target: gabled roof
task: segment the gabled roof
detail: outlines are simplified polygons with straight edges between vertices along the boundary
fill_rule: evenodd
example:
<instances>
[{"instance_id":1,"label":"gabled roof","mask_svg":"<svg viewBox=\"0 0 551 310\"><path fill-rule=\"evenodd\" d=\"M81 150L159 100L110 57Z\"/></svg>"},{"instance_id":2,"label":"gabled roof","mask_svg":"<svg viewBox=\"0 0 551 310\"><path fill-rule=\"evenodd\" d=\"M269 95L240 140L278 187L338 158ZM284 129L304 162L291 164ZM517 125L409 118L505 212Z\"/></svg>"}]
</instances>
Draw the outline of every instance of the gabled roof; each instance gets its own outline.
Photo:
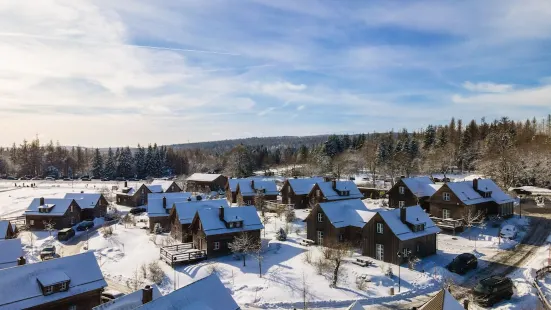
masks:
<instances>
[{"instance_id":1,"label":"gabled roof","mask_svg":"<svg viewBox=\"0 0 551 310\"><path fill-rule=\"evenodd\" d=\"M10 225L10 222L6 220L0 220L0 240L6 238L7 232Z\"/></svg>"},{"instance_id":2,"label":"gabled roof","mask_svg":"<svg viewBox=\"0 0 551 310\"><path fill-rule=\"evenodd\" d=\"M179 202L187 201L187 199L191 197L191 193L187 192L175 192L171 193L152 193L148 194L147 212L149 217L163 217L168 216L168 212L172 207L174 203ZM167 198L166 199L166 210L163 206L163 197Z\"/></svg>"},{"instance_id":3,"label":"gabled roof","mask_svg":"<svg viewBox=\"0 0 551 310\"><path fill-rule=\"evenodd\" d=\"M491 197L485 198L478 192L474 189L473 185L473 181L451 182L447 183L448 188L466 205L470 205L493 201L499 204L514 202L512 198L501 190L491 179L478 179L478 186L479 190L486 191L491 191Z\"/></svg>"},{"instance_id":4,"label":"gabled roof","mask_svg":"<svg viewBox=\"0 0 551 310\"><path fill-rule=\"evenodd\" d=\"M320 183L325 181L322 177L314 177L312 178L294 178L288 179L289 184L295 194L300 195L308 195L316 183Z\"/></svg>"},{"instance_id":5,"label":"gabled roof","mask_svg":"<svg viewBox=\"0 0 551 310\"><path fill-rule=\"evenodd\" d=\"M215 199L211 200L187 201L173 203L178 217L181 224L191 224L194 217L197 211L204 208L214 208L216 209L220 207L230 208L226 199Z\"/></svg>"},{"instance_id":6,"label":"gabled roof","mask_svg":"<svg viewBox=\"0 0 551 310\"><path fill-rule=\"evenodd\" d=\"M136 191L137 190L133 187L123 187L115 194L119 195L123 195L132 196ZM127 192L122 192L125 190L127 190Z\"/></svg>"},{"instance_id":7,"label":"gabled roof","mask_svg":"<svg viewBox=\"0 0 551 310\"><path fill-rule=\"evenodd\" d=\"M93 252L85 252L87 253L78 254L31 264L4 269L0 270L0 309L24 309L41 305L106 287L107 285L104 279ZM55 293L50 295L44 296L37 281L41 276L47 279L54 273L58 274L63 273L70 279L68 291Z\"/></svg>"},{"instance_id":8,"label":"gabled roof","mask_svg":"<svg viewBox=\"0 0 551 310\"><path fill-rule=\"evenodd\" d=\"M141 289L136 291L118 298L109 302L100 305L93 308L93 310L132 310L137 308L143 305L142 301L143 293L143 289ZM163 296L159 289L157 285L152 285L152 300L155 300Z\"/></svg>"},{"instance_id":9,"label":"gabled roof","mask_svg":"<svg viewBox=\"0 0 551 310\"><path fill-rule=\"evenodd\" d=\"M243 221L243 227L235 228L227 228L224 222L219 219L219 208L202 208L197 210L197 215L201 222L203 230L207 236L212 235L217 235L221 234L239 232L259 230L264 228L258 215L256 208L253 206L244 206L240 207L224 208L224 218L226 222L231 222L232 220Z\"/></svg>"},{"instance_id":10,"label":"gabled roof","mask_svg":"<svg viewBox=\"0 0 551 310\"><path fill-rule=\"evenodd\" d=\"M152 193L163 193L163 186L159 184L144 184L151 192Z\"/></svg>"},{"instance_id":11,"label":"gabled roof","mask_svg":"<svg viewBox=\"0 0 551 310\"><path fill-rule=\"evenodd\" d=\"M433 195L437 190L439 186L435 186L434 182L428 177L425 176L423 177L402 178L403 183L407 186L414 195L418 197L428 197Z\"/></svg>"},{"instance_id":12,"label":"gabled roof","mask_svg":"<svg viewBox=\"0 0 551 310\"><path fill-rule=\"evenodd\" d=\"M252 180L255 178L241 178L239 179L228 179L228 184L230 191L235 192L236 192L238 184L250 182L250 180Z\"/></svg>"},{"instance_id":13,"label":"gabled roof","mask_svg":"<svg viewBox=\"0 0 551 310\"><path fill-rule=\"evenodd\" d=\"M199 173L195 173L186 179L188 181L208 182L212 182L222 175L220 174L211 174Z\"/></svg>"},{"instance_id":14,"label":"gabled roof","mask_svg":"<svg viewBox=\"0 0 551 310\"><path fill-rule=\"evenodd\" d=\"M25 212L25 214L30 215L58 216L64 215L71 204L74 200L70 198L45 198L44 201L45 205L43 206L40 205L40 198L34 198L33 200ZM46 207L50 209L50 211L46 213L39 212L39 207Z\"/></svg>"},{"instance_id":15,"label":"gabled roof","mask_svg":"<svg viewBox=\"0 0 551 310\"><path fill-rule=\"evenodd\" d=\"M359 199L351 199L347 200L342 200L329 202L319 203L319 207L322 209L325 215L335 228L339 228L351 226L363 228L365 225L376 213L368 210L364 203Z\"/></svg>"},{"instance_id":16,"label":"gabled roof","mask_svg":"<svg viewBox=\"0 0 551 310\"><path fill-rule=\"evenodd\" d=\"M413 225L420 224L425 224L425 229L422 231L414 232L409 228L407 224L403 223L400 218L400 208L381 211L378 212L385 222L396 236L398 238L403 241L440 232L440 230L434 223L429 216L419 205L416 206L406 207L406 222Z\"/></svg>"},{"instance_id":17,"label":"gabled roof","mask_svg":"<svg viewBox=\"0 0 551 310\"><path fill-rule=\"evenodd\" d=\"M95 193L67 193L64 198L73 199L76 201L81 209L87 209L96 207L102 195L103 194Z\"/></svg>"},{"instance_id":18,"label":"gabled roof","mask_svg":"<svg viewBox=\"0 0 551 310\"><path fill-rule=\"evenodd\" d=\"M275 181L271 180L254 180L252 179L247 181L239 181L239 190L242 196L252 196L256 195L256 190L264 190L265 195L279 195Z\"/></svg>"},{"instance_id":19,"label":"gabled roof","mask_svg":"<svg viewBox=\"0 0 551 310\"><path fill-rule=\"evenodd\" d=\"M350 195L346 196L340 196L333 188L333 181L327 182L321 182L317 183L321 191L326 199L330 201L333 200L351 199L358 198L363 198L363 194L359 190L356 184L352 181L336 181L336 189L340 191L350 191Z\"/></svg>"},{"instance_id":20,"label":"gabled roof","mask_svg":"<svg viewBox=\"0 0 551 310\"><path fill-rule=\"evenodd\" d=\"M240 308L232 297L230 291L226 288L215 274L211 275L191 283L169 294L163 296L138 308L141 309L156 309L171 310L181 309L200 310L238 310Z\"/></svg>"},{"instance_id":21,"label":"gabled roof","mask_svg":"<svg viewBox=\"0 0 551 310\"><path fill-rule=\"evenodd\" d=\"M432 298L429 301L419 308L419 310L464 310L464 308L447 290L443 289Z\"/></svg>"},{"instance_id":22,"label":"gabled roof","mask_svg":"<svg viewBox=\"0 0 551 310\"><path fill-rule=\"evenodd\" d=\"M17 265L17 259L23 255L22 245L20 239L7 239L5 240L0 240L0 269L12 267ZM0 295L1 297L1 292Z\"/></svg>"},{"instance_id":23,"label":"gabled roof","mask_svg":"<svg viewBox=\"0 0 551 310\"><path fill-rule=\"evenodd\" d=\"M162 189L163 192L165 192L170 189L171 186L174 185L178 187L181 190L179 186L173 181L167 180L160 180L156 179L155 181L154 179L150 185L160 185Z\"/></svg>"}]
</instances>

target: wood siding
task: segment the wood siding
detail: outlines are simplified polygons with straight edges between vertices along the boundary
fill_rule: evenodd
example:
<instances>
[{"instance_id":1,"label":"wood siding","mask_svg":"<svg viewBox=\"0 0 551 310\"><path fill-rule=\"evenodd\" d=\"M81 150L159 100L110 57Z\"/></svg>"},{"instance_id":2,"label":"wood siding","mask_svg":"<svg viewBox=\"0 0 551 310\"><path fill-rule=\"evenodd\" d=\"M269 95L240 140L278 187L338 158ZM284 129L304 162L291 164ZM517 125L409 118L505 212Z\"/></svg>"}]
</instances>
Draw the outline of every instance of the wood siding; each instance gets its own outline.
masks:
<instances>
[{"instance_id":1,"label":"wood siding","mask_svg":"<svg viewBox=\"0 0 551 310\"><path fill-rule=\"evenodd\" d=\"M283 185L281 190L282 202L284 204L293 204L295 209L304 209L309 207L309 199L308 194L297 195L292 188L288 180L286 180Z\"/></svg>"},{"instance_id":2,"label":"wood siding","mask_svg":"<svg viewBox=\"0 0 551 310\"><path fill-rule=\"evenodd\" d=\"M417 197L406 185L401 178L388 192L389 204L390 208L399 208L399 201L403 201L406 207L418 205L419 204L425 211L429 212L430 208L429 196ZM404 186L404 194L400 194L399 188Z\"/></svg>"},{"instance_id":3,"label":"wood siding","mask_svg":"<svg viewBox=\"0 0 551 310\"><path fill-rule=\"evenodd\" d=\"M186 190L189 192L204 192L217 191L224 190L228 181L227 177L221 175L212 181L195 181L191 180L186 182Z\"/></svg>"},{"instance_id":4,"label":"wood siding","mask_svg":"<svg viewBox=\"0 0 551 310\"><path fill-rule=\"evenodd\" d=\"M119 193L116 196L116 203L120 205L131 207L136 207L148 204L147 203L147 195L152 192L143 184L135 191L134 195L130 195Z\"/></svg>"},{"instance_id":5,"label":"wood siding","mask_svg":"<svg viewBox=\"0 0 551 310\"><path fill-rule=\"evenodd\" d=\"M82 309L89 310L101 304L101 294L103 290L100 289L88 292L87 292L69 297L40 305L26 309L38 310L63 309L68 309L72 306L76 306L76 309L78 310Z\"/></svg>"},{"instance_id":6,"label":"wood siding","mask_svg":"<svg viewBox=\"0 0 551 310\"><path fill-rule=\"evenodd\" d=\"M61 229L68 228L73 226L81 221L81 209L75 201L73 201L64 214L60 216L53 216L45 215L48 213L43 213L43 215L25 215L26 223L33 229L44 229L43 221L51 221L55 222L55 229L59 230ZM73 211L71 213L71 207L73 207Z\"/></svg>"},{"instance_id":7,"label":"wood siding","mask_svg":"<svg viewBox=\"0 0 551 310\"><path fill-rule=\"evenodd\" d=\"M205 236L200 219L197 219L190 228L193 234L192 239L193 244L196 249L202 250L206 250L208 257L216 257L228 255L232 253L228 245L229 243L233 242L234 238L240 235L243 232L237 232ZM261 238L261 230L254 230L245 232L260 242ZM219 249L215 250L214 247L215 242L219 242Z\"/></svg>"},{"instance_id":8,"label":"wood siding","mask_svg":"<svg viewBox=\"0 0 551 310\"><path fill-rule=\"evenodd\" d=\"M323 232L323 245L328 246L335 243L342 242L348 242L355 246L360 246L362 239L362 229L357 227L350 226L348 227L336 228L326 216L320 206L316 204L305 220L307 228L307 238L318 243L318 231ZM323 222L318 222L318 214L322 214Z\"/></svg>"}]
</instances>

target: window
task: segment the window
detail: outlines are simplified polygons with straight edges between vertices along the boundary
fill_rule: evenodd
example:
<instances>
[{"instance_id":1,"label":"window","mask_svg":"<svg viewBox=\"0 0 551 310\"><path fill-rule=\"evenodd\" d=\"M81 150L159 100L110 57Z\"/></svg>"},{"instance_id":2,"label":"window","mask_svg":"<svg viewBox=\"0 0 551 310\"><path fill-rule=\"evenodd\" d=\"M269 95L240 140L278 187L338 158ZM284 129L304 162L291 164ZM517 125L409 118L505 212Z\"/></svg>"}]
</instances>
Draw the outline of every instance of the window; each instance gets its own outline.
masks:
<instances>
[{"instance_id":1,"label":"window","mask_svg":"<svg viewBox=\"0 0 551 310\"><path fill-rule=\"evenodd\" d=\"M405 188L402 186L400 186L399 189L399 194L403 195L404 193L405 195Z\"/></svg>"},{"instance_id":2,"label":"window","mask_svg":"<svg viewBox=\"0 0 551 310\"><path fill-rule=\"evenodd\" d=\"M443 200L446 201L450 201L450 193L446 192L444 192L443 195Z\"/></svg>"},{"instance_id":3,"label":"window","mask_svg":"<svg viewBox=\"0 0 551 310\"><path fill-rule=\"evenodd\" d=\"M76 224L75 223L74 217L71 217L70 220L70 224L72 225Z\"/></svg>"},{"instance_id":4,"label":"window","mask_svg":"<svg viewBox=\"0 0 551 310\"><path fill-rule=\"evenodd\" d=\"M317 237L318 245L323 245L323 239L324 235L323 231L318 231L317 233Z\"/></svg>"},{"instance_id":5,"label":"window","mask_svg":"<svg viewBox=\"0 0 551 310\"><path fill-rule=\"evenodd\" d=\"M241 223L242 222L236 222L235 225L235 227L239 227L238 228L242 226Z\"/></svg>"},{"instance_id":6,"label":"window","mask_svg":"<svg viewBox=\"0 0 551 310\"><path fill-rule=\"evenodd\" d=\"M213 250L219 250L220 248L220 242L216 241L218 242L214 242L214 245Z\"/></svg>"},{"instance_id":7,"label":"window","mask_svg":"<svg viewBox=\"0 0 551 310\"><path fill-rule=\"evenodd\" d=\"M120 197L118 197L117 200L118 203L122 202L121 201Z\"/></svg>"},{"instance_id":8,"label":"window","mask_svg":"<svg viewBox=\"0 0 551 310\"><path fill-rule=\"evenodd\" d=\"M344 234L339 234L339 242L343 242L344 240Z\"/></svg>"},{"instance_id":9,"label":"window","mask_svg":"<svg viewBox=\"0 0 551 310\"><path fill-rule=\"evenodd\" d=\"M45 295L52 294L53 292L53 286L45 286L44 289L44 293Z\"/></svg>"},{"instance_id":10,"label":"window","mask_svg":"<svg viewBox=\"0 0 551 310\"><path fill-rule=\"evenodd\" d=\"M383 223L376 223L376 232L380 234L383 234Z\"/></svg>"},{"instance_id":11,"label":"window","mask_svg":"<svg viewBox=\"0 0 551 310\"><path fill-rule=\"evenodd\" d=\"M317 216L318 222L321 222L319 223L323 222L323 213L318 213Z\"/></svg>"},{"instance_id":12,"label":"window","mask_svg":"<svg viewBox=\"0 0 551 310\"><path fill-rule=\"evenodd\" d=\"M416 247L416 252L419 253L420 251L420 244L417 244Z\"/></svg>"},{"instance_id":13,"label":"window","mask_svg":"<svg viewBox=\"0 0 551 310\"><path fill-rule=\"evenodd\" d=\"M230 222L229 225L230 228L233 228L234 227L234 223L232 222Z\"/></svg>"},{"instance_id":14,"label":"window","mask_svg":"<svg viewBox=\"0 0 551 310\"><path fill-rule=\"evenodd\" d=\"M382 261L384 258L384 246L381 244L376 244L376 259Z\"/></svg>"},{"instance_id":15,"label":"window","mask_svg":"<svg viewBox=\"0 0 551 310\"><path fill-rule=\"evenodd\" d=\"M60 285L60 291L66 291L68 287L67 286L67 282L62 282Z\"/></svg>"},{"instance_id":16,"label":"window","mask_svg":"<svg viewBox=\"0 0 551 310\"><path fill-rule=\"evenodd\" d=\"M451 218L450 210L448 209L443 209L442 211L443 217L444 219Z\"/></svg>"},{"instance_id":17,"label":"window","mask_svg":"<svg viewBox=\"0 0 551 310\"><path fill-rule=\"evenodd\" d=\"M399 201L399 207L401 208L405 206L405 201Z\"/></svg>"},{"instance_id":18,"label":"window","mask_svg":"<svg viewBox=\"0 0 551 310\"><path fill-rule=\"evenodd\" d=\"M34 220L30 220L29 223L30 221L30 225L34 225Z\"/></svg>"},{"instance_id":19,"label":"window","mask_svg":"<svg viewBox=\"0 0 551 310\"><path fill-rule=\"evenodd\" d=\"M76 310L77 308L77 306L76 305L72 305L70 306L69 306L68 310Z\"/></svg>"},{"instance_id":20,"label":"window","mask_svg":"<svg viewBox=\"0 0 551 310\"><path fill-rule=\"evenodd\" d=\"M72 204L70 207L70 212L73 213L74 211L74 207Z\"/></svg>"},{"instance_id":21,"label":"window","mask_svg":"<svg viewBox=\"0 0 551 310\"><path fill-rule=\"evenodd\" d=\"M408 257L410 253L409 249L407 248L403 248L402 252L403 256L404 257Z\"/></svg>"},{"instance_id":22,"label":"window","mask_svg":"<svg viewBox=\"0 0 551 310\"><path fill-rule=\"evenodd\" d=\"M317 190L316 191L316 196L319 197L321 196L321 193L319 189Z\"/></svg>"}]
</instances>

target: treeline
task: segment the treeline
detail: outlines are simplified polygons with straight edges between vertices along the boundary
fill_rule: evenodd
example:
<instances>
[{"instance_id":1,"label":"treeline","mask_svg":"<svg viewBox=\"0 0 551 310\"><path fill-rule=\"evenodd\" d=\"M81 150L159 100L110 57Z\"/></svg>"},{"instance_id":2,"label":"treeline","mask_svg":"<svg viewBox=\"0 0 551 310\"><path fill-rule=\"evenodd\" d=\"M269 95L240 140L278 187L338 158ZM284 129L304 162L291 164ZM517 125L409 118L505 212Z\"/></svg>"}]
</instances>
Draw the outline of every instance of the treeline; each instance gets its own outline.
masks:
<instances>
[{"instance_id":1,"label":"treeline","mask_svg":"<svg viewBox=\"0 0 551 310\"><path fill-rule=\"evenodd\" d=\"M38 139L8 148L0 148L0 174L44 176L54 174L73 176L87 174L99 177L158 177L172 174L187 175L196 172L220 172L233 177L243 177L252 175L254 171L284 166L294 168L287 170L289 175L331 175L337 177L347 176L362 171L369 171L373 178L391 178L421 174L448 174L463 171L476 171L494 178L503 186L524 185L549 186L551 178L551 115L539 120L514 121L505 117L491 122L473 120L465 124L462 120L452 118L447 125L430 125L424 130L409 132L405 129L398 132L327 136L295 137L256 138L213 142L202 148L151 145L147 147L110 149L106 151L79 147L66 148L51 142L43 146Z\"/></svg>"}]
</instances>

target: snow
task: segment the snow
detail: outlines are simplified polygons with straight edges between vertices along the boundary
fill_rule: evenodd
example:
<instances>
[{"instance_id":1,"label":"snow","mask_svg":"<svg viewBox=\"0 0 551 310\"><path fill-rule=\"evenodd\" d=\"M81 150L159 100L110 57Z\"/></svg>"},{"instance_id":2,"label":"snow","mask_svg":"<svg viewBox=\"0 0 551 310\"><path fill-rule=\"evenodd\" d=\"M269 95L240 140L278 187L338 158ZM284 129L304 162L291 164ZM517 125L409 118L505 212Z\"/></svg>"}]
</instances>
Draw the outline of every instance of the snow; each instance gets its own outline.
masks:
<instances>
[{"instance_id":1,"label":"snow","mask_svg":"<svg viewBox=\"0 0 551 310\"><path fill-rule=\"evenodd\" d=\"M512 198L501 190L492 180L488 179L479 179L478 182L478 189L486 191L492 191L491 197L485 198L480 195L473 187L473 181L451 182L447 183L447 185L462 202L467 205L471 205L490 201L494 201L499 204L514 202Z\"/></svg>"},{"instance_id":2,"label":"snow","mask_svg":"<svg viewBox=\"0 0 551 310\"><path fill-rule=\"evenodd\" d=\"M533 196L534 195L551 195L551 189L532 186L522 186L520 187L510 188L509 190L511 191L518 188L519 189L525 190L531 192Z\"/></svg>"},{"instance_id":3,"label":"snow","mask_svg":"<svg viewBox=\"0 0 551 310\"><path fill-rule=\"evenodd\" d=\"M165 192L171 188L172 185L177 186L177 185L174 181L166 180L162 180L156 179L152 181L150 185L160 185L162 189L163 192ZM178 188L179 190L179 187Z\"/></svg>"},{"instance_id":4,"label":"snow","mask_svg":"<svg viewBox=\"0 0 551 310\"><path fill-rule=\"evenodd\" d=\"M356 301L348 308L346 309L349 310L363 310L363 308L360 304L360 303Z\"/></svg>"},{"instance_id":5,"label":"snow","mask_svg":"<svg viewBox=\"0 0 551 310\"><path fill-rule=\"evenodd\" d=\"M254 206L241 206L243 207L224 208L224 218L226 222L237 221L243 221L243 226L238 228L227 228L224 222L219 219L219 208L202 208L197 210L197 214L202 224L204 233L208 236L245 231L259 230L264 228L261 222L256 209Z\"/></svg>"},{"instance_id":6,"label":"snow","mask_svg":"<svg viewBox=\"0 0 551 310\"><path fill-rule=\"evenodd\" d=\"M319 187L326 199L330 201L333 200L350 199L359 198L363 198L363 194L359 190L355 183L352 181L336 181L336 189L340 191L350 191L350 194L347 196L340 196L333 188L333 182L323 182L317 183Z\"/></svg>"},{"instance_id":7,"label":"snow","mask_svg":"<svg viewBox=\"0 0 551 310\"><path fill-rule=\"evenodd\" d=\"M0 269L16 266L17 264L17 259L23 255L22 245L20 239L7 239L5 240L0 240Z\"/></svg>"},{"instance_id":8,"label":"snow","mask_svg":"<svg viewBox=\"0 0 551 310\"><path fill-rule=\"evenodd\" d=\"M211 174L197 173L193 173L189 178L188 176L187 181L210 182L212 182L222 175L220 174Z\"/></svg>"},{"instance_id":9,"label":"snow","mask_svg":"<svg viewBox=\"0 0 551 310\"><path fill-rule=\"evenodd\" d=\"M60 283L69 281L70 279L66 273L60 270L46 270L44 271L38 275L36 277L39 283L43 286L49 286Z\"/></svg>"},{"instance_id":10,"label":"snow","mask_svg":"<svg viewBox=\"0 0 551 310\"><path fill-rule=\"evenodd\" d=\"M430 178L425 176L425 177L402 178L403 183L417 196L420 197L432 196L436 191L438 187L430 186L435 184Z\"/></svg>"},{"instance_id":11,"label":"snow","mask_svg":"<svg viewBox=\"0 0 551 310\"><path fill-rule=\"evenodd\" d=\"M0 240L6 238L8 228L10 224L10 222L6 220L0 220Z\"/></svg>"},{"instance_id":12,"label":"snow","mask_svg":"<svg viewBox=\"0 0 551 310\"><path fill-rule=\"evenodd\" d=\"M314 178L292 178L288 179L289 184L293 191L296 195L304 195L309 194L316 183L319 183L324 182L324 179L320 177L316 177Z\"/></svg>"},{"instance_id":13,"label":"snow","mask_svg":"<svg viewBox=\"0 0 551 310\"><path fill-rule=\"evenodd\" d=\"M515 238L518 232L516 227L513 225L504 225L501 230L500 233L500 235L504 238L512 239Z\"/></svg>"},{"instance_id":14,"label":"snow","mask_svg":"<svg viewBox=\"0 0 551 310\"><path fill-rule=\"evenodd\" d=\"M414 225L419 224L425 224L425 229L422 231L414 232L409 228L407 224L403 223L400 218L400 209L393 209L379 212L380 215L389 227L399 239L403 241L424 236L431 234L435 234L440 232L440 230L434 223L426 212L419 206L406 207L406 222Z\"/></svg>"},{"instance_id":15,"label":"snow","mask_svg":"<svg viewBox=\"0 0 551 310\"><path fill-rule=\"evenodd\" d=\"M271 180L255 180L253 179L248 181L242 180L239 181L239 188L241 195L246 196L254 196L257 190L264 190L264 195L278 195L279 193L275 181Z\"/></svg>"},{"instance_id":16,"label":"snow","mask_svg":"<svg viewBox=\"0 0 551 310\"><path fill-rule=\"evenodd\" d=\"M148 198L147 211L149 217L164 217L168 216L168 211L172 208L174 203L187 201L191 197L191 193L183 192L176 192L174 193L152 194L148 194ZM166 208L163 204L163 198L166 198Z\"/></svg>"},{"instance_id":17,"label":"snow","mask_svg":"<svg viewBox=\"0 0 551 310\"><path fill-rule=\"evenodd\" d=\"M163 193L163 186L161 185L149 184L144 185L152 192L150 193Z\"/></svg>"},{"instance_id":18,"label":"snow","mask_svg":"<svg viewBox=\"0 0 551 310\"><path fill-rule=\"evenodd\" d=\"M64 198L70 199L74 199L78 204L81 209L94 208L95 208L99 201L101 197L101 194L97 193L67 193Z\"/></svg>"},{"instance_id":19,"label":"snow","mask_svg":"<svg viewBox=\"0 0 551 310\"><path fill-rule=\"evenodd\" d=\"M94 290L100 289L107 286L94 256L90 253L85 253L66 257L49 260L44 262L36 263L10 268L0 270L0 309L7 308L5 309L15 308L19 309L28 308ZM70 279L68 291L62 292L58 292L52 295L44 296L36 279L44 278L47 284L51 280L60 280L59 273L62 272Z\"/></svg>"},{"instance_id":20,"label":"snow","mask_svg":"<svg viewBox=\"0 0 551 310\"><path fill-rule=\"evenodd\" d=\"M93 308L93 310L132 310L137 308L142 305L143 290L141 289L134 292L115 299L109 302L105 303ZM155 300L163 296L159 289L158 285L151 285L152 293L152 300Z\"/></svg>"},{"instance_id":21,"label":"snow","mask_svg":"<svg viewBox=\"0 0 551 310\"><path fill-rule=\"evenodd\" d=\"M229 205L226 199L216 199L214 200L208 200L192 201L178 202L174 204L179 220L181 224L191 224L192 220L199 209L206 208L214 208L218 211L219 207L229 208ZM205 223L202 224L205 225Z\"/></svg>"},{"instance_id":22,"label":"snow","mask_svg":"<svg viewBox=\"0 0 551 310\"><path fill-rule=\"evenodd\" d=\"M60 216L64 215L69 207L73 201L73 199L59 198L44 198L44 205L40 205L40 198L34 198L30 204L24 214L40 215L51 216ZM47 212L39 212L39 209L43 209L41 208L46 208L50 210Z\"/></svg>"},{"instance_id":23,"label":"snow","mask_svg":"<svg viewBox=\"0 0 551 310\"><path fill-rule=\"evenodd\" d=\"M321 203L319 205L328 219L336 228L340 228L348 226L353 226L363 228L368 221L377 213L375 212L370 212L364 203L359 199L352 199L348 200L344 200Z\"/></svg>"}]
</instances>

